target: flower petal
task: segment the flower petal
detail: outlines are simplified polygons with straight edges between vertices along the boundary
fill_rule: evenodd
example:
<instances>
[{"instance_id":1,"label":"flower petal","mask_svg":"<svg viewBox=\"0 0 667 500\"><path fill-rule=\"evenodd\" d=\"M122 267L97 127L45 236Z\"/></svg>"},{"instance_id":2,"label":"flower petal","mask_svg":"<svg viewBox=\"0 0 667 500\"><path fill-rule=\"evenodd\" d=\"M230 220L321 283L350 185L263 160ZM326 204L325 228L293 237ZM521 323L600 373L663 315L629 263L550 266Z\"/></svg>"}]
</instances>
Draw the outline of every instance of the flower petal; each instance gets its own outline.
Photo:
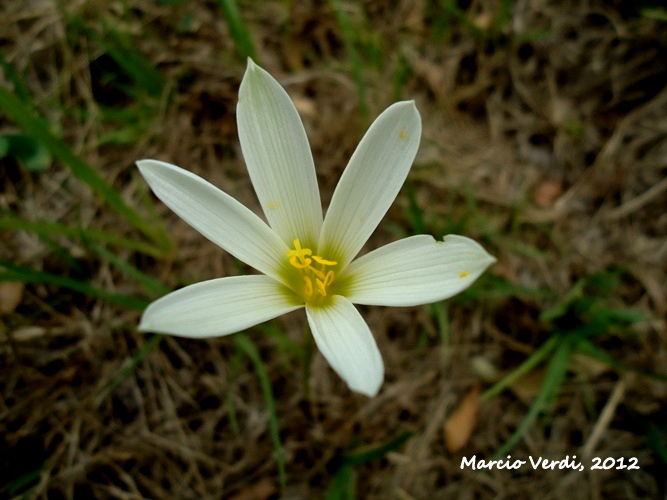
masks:
<instances>
[{"instance_id":1,"label":"flower petal","mask_svg":"<svg viewBox=\"0 0 667 500\"><path fill-rule=\"evenodd\" d=\"M449 234L441 242L428 235L418 235L394 242L371 252L352 262L341 277L341 291L352 302L358 304L392 306L409 306L430 303L451 297L471 285L496 259L490 255L477 242L465 237Z\"/></svg>"},{"instance_id":2,"label":"flower petal","mask_svg":"<svg viewBox=\"0 0 667 500\"><path fill-rule=\"evenodd\" d=\"M382 358L372 334L368 326L352 303L342 296L333 296L330 303L325 306L319 307L306 306L307 317L318 348L339 376L345 380L350 389L367 395L371 397L377 394L384 378L384 368Z\"/></svg>"},{"instance_id":3,"label":"flower petal","mask_svg":"<svg viewBox=\"0 0 667 500\"><path fill-rule=\"evenodd\" d=\"M287 93L272 76L249 59L247 69L240 87L237 111L238 132L243 153L252 182L270 226L274 229L290 248L294 239L299 238L304 246L315 246L322 223L322 210L314 165L306 133L297 111Z\"/></svg>"},{"instance_id":4,"label":"flower petal","mask_svg":"<svg viewBox=\"0 0 667 500\"><path fill-rule=\"evenodd\" d=\"M254 213L230 196L195 174L170 164L154 160L144 160L136 162L140 171L157 197L190 225L207 238L252 267L274 278L282 281L284 273L280 271L285 265L288 248L272 230Z\"/></svg>"},{"instance_id":5,"label":"flower petal","mask_svg":"<svg viewBox=\"0 0 667 500\"><path fill-rule=\"evenodd\" d=\"M323 224L318 252L336 260L343 269L357 254L381 220L394 200L406 178L415 156L419 145L421 133L421 119L413 101L395 103L383 112L370 127L349 162L337 186Z\"/></svg>"},{"instance_id":6,"label":"flower petal","mask_svg":"<svg viewBox=\"0 0 667 500\"><path fill-rule=\"evenodd\" d=\"M205 338L232 334L299 308L303 306L289 290L273 279L262 275L252 275L221 278L197 283L175 291L150 304L143 314L138 330L156 332L191 338Z\"/></svg>"}]
</instances>

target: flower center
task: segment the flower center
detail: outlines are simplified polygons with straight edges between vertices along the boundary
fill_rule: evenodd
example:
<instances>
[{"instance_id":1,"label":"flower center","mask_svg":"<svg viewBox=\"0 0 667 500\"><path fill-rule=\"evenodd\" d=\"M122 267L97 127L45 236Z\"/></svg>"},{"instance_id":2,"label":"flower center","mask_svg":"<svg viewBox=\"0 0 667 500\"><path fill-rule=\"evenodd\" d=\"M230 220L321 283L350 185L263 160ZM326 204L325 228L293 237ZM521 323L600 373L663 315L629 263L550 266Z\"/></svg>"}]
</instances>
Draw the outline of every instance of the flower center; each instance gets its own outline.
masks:
<instances>
[{"instance_id":1,"label":"flower center","mask_svg":"<svg viewBox=\"0 0 667 500\"><path fill-rule=\"evenodd\" d=\"M304 299L308 302L320 302L322 298L327 297L327 288L331 285L334 280L335 275L333 269L328 269L337 265L337 262L324 259L320 256L314 255L311 249L301 247L299 239L295 239L293 242L295 249L287 252L290 264L301 272L303 280L303 293Z\"/></svg>"}]
</instances>

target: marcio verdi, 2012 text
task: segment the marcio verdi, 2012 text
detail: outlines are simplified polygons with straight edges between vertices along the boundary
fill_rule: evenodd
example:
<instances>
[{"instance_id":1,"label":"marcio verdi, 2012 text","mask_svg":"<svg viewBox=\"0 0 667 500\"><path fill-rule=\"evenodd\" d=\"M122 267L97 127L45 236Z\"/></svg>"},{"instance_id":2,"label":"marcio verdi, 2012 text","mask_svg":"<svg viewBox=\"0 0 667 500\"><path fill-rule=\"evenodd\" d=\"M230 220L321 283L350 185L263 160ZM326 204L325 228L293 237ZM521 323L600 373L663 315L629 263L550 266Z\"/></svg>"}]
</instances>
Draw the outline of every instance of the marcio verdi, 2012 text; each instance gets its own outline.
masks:
<instances>
[{"instance_id":1,"label":"marcio verdi, 2012 text","mask_svg":"<svg viewBox=\"0 0 667 500\"><path fill-rule=\"evenodd\" d=\"M470 458L466 457L462 457L460 469L470 468L474 470L485 469L519 469L528 464L535 470L569 470L584 471L585 467L582 462L578 461L576 455L566 457L560 460L554 460L529 456L528 460L514 459L510 456L505 459L491 460L478 459L475 454ZM592 470L625 469L629 470L640 469L637 458L631 457L627 459L621 458L608 457L604 459L597 457L593 457L589 468Z\"/></svg>"}]
</instances>

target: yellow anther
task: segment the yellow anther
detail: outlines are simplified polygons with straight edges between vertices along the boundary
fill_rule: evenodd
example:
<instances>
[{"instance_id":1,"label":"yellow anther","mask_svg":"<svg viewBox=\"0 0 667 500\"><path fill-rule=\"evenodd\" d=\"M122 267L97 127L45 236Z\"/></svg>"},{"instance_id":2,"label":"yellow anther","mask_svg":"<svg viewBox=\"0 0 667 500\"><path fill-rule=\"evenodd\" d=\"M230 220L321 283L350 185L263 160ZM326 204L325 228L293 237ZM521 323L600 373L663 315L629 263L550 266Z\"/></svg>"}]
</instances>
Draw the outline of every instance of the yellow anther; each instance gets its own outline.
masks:
<instances>
[{"instance_id":1,"label":"yellow anther","mask_svg":"<svg viewBox=\"0 0 667 500\"><path fill-rule=\"evenodd\" d=\"M325 275L323 271L315 269L316 268L310 267L309 266L309 271L310 271L314 274L320 279L323 280L325 279Z\"/></svg>"},{"instance_id":2,"label":"yellow anther","mask_svg":"<svg viewBox=\"0 0 667 500\"><path fill-rule=\"evenodd\" d=\"M311 265L312 260L308 258L304 258L296 255L292 255L290 259L290 264L299 269L303 269L309 267L310 263ZM301 262L300 263L297 259L301 260Z\"/></svg>"},{"instance_id":3,"label":"yellow anther","mask_svg":"<svg viewBox=\"0 0 667 500\"><path fill-rule=\"evenodd\" d=\"M332 261L326 260L319 256L313 255L312 257L317 263L322 265L325 266L332 266L337 265L337 261Z\"/></svg>"},{"instance_id":4,"label":"yellow anther","mask_svg":"<svg viewBox=\"0 0 667 500\"><path fill-rule=\"evenodd\" d=\"M325 281L319 280L321 279L316 279L316 284L319 292L323 297L327 295L326 291L326 287L333 282L334 277L334 273L330 270L323 279Z\"/></svg>"},{"instance_id":5,"label":"yellow anther","mask_svg":"<svg viewBox=\"0 0 667 500\"><path fill-rule=\"evenodd\" d=\"M409 139L409 137L410 137L408 133L404 131L400 131L399 133L399 137L403 139Z\"/></svg>"},{"instance_id":6,"label":"yellow anther","mask_svg":"<svg viewBox=\"0 0 667 500\"><path fill-rule=\"evenodd\" d=\"M326 289L323 282L321 280L317 279L316 278L316 283L318 290L319 294L324 297L324 296L328 295L326 293Z\"/></svg>"},{"instance_id":7,"label":"yellow anther","mask_svg":"<svg viewBox=\"0 0 667 500\"><path fill-rule=\"evenodd\" d=\"M290 264L299 269L303 269L308 267L311 264L312 260L306 257L312 255L312 251L306 248L302 249L299 239L295 239L293 243L295 247L295 250L290 250L287 254L290 258Z\"/></svg>"},{"instance_id":8,"label":"yellow anther","mask_svg":"<svg viewBox=\"0 0 667 500\"><path fill-rule=\"evenodd\" d=\"M312 298L316 290L319 297L328 297L327 287L334 281L335 275L333 270L326 270L327 267L332 267L337 265L336 261L328 260L318 255L314 255L311 249L301 247L300 239L293 239L294 249L287 252L290 264L301 271L303 279L303 296L306 301L317 300ZM312 266L313 261L320 266L319 270Z\"/></svg>"},{"instance_id":9,"label":"yellow anther","mask_svg":"<svg viewBox=\"0 0 667 500\"><path fill-rule=\"evenodd\" d=\"M288 255L294 255L300 257L300 258L305 255L311 255L312 251L309 249L302 249L299 239L292 240L296 250L292 250L288 251Z\"/></svg>"},{"instance_id":10,"label":"yellow anther","mask_svg":"<svg viewBox=\"0 0 667 500\"><path fill-rule=\"evenodd\" d=\"M465 272L462 272L459 274L459 278L463 278L467 277L469 273Z\"/></svg>"}]
</instances>

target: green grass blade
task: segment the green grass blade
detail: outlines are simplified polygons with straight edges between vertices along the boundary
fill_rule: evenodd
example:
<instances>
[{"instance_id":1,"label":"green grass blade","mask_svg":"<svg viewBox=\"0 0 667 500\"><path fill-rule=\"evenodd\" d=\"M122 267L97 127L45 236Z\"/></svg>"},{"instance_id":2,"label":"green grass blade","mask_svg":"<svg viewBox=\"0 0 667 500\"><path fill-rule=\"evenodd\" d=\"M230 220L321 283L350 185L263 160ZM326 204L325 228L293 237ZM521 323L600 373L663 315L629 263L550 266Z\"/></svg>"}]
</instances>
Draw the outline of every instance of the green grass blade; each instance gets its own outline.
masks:
<instances>
[{"instance_id":1,"label":"green grass blade","mask_svg":"<svg viewBox=\"0 0 667 500\"><path fill-rule=\"evenodd\" d=\"M137 268L107 249L99 245L93 244L93 250L105 260L119 269L126 275L134 279L139 283L150 293L156 296L161 296L169 293L171 289L138 269Z\"/></svg>"},{"instance_id":2,"label":"green grass blade","mask_svg":"<svg viewBox=\"0 0 667 500\"><path fill-rule=\"evenodd\" d=\"M36 234L41 237L47 238L55 235L59 235L77 238L85 243L96 241L100 243L112 244L158 258L164 256L165 252L164 250L153 245L101 230L80 228L46 220L31 221L18 217L13 214L4 214L0 216L0 229L4 229L16 231L24 231Z\"/></svg>"},{"instance_id":3,"label":"green grass blade","mask_svg":"<svg viewBox=\"0 0 667 500\"><path fill-rule=\"evenodd\" d=\"M442 9L448 19L449 23L453 24L454 22L458 22L469 31L472 36L478 39L482 39L484 35L484 31L475 24L468 15L466 11L461 9L458 5L457 0L446 0L442 2Z\"/></svg>"},{"instance_id":4,"label":"green grass blade","mask_svg":"<svg viewBox=\"0 0 667 500\"><path fill-rule=\"evenodd\" d=\"M443 347L451 347L451 334L448 309L448 302L438 302L427 306L429 309L431 316L435 318L440 336L440 340Z\"/></svg>"},{"instance_id":5,"label":"green grass blade","mask_svg":"<svg viewBox=\"0 0 667 500\"><path fill-rule=\"evenodd\" d=\"M283 329L273 322L268 322L255 327L264 335L271 338L275 341L279 351L283 354L286 361L291 364L295 358L302 362L306 356L303 346L291 339Z\"/></svg>"},{"instance_id":6,"label":"green grass blade","mask_svg":"<svg viewBox=\"0 0 667 500\"><path fill-rule=\"evenodd\" d=\"M569 341L562 341L555 351L546 371L543 383L538 394L528 412L515 431L500 449L494 455L492 459L497 459L506 455L519 443L529 428L537 418L539 414L555 397L567 374L571 355L571 346Z\"/></svg>"},{"instance_id":7,"label":"green grass blade","mask_svg":"<svg viewBox=\"0 0 667 500\"><path fill-rule=\"evenodd\" d=\"M667 373L659 373L631 366L621 362L615 357L603 349L589 341L585 340L578 340L575 345L576 350L581 353L592 358L607 364L616 370L622 372L632 372L659 382L667 383Z\"/></svg>"},{"instance_id":8,"label":"green grass blade","mask_svg":"<svg viewBox=\"0 0 667 500\"><path fill-rule=\"evenodd\" d=\"M663 463L665 465L667 465L667 430L663 428L658 428L652 424L648 424L646 432L646 440L649 447L653 449L653 450Z\"/></svg>"},{"instance_id":9,"label":"green grass blade","mask_svg":"<svg viewBox=\"0 0 667 500\"><path fill-rule=\"evenodd\" d=\"M259 63L253 40L247 27L240 13L235 0L218 0L218 4L223 14L228 26L238 54L244 58L251 57L255 62Z\"/></svg>"},{"instance_id":10,"label":"green grass blade","mask_svg":"<svg viewBox=\"0 0 667 500\"><path fill-rule=\"evenodd\" d=\"M414 183L408 180L405 185L406 192L408 200L408 206L406 210L406 217L411 228L412 234L423 234L430 233L428 232L424 218L424 213L419 204L415 190Z\"/></svg>"},{"instance_id":11,"label":"green grass blade","mask_svg":"<svg viewBox=\"0 0 667 500\"><path fill-rule=\"evenodd\" d=\"M8 484L7 489L12 498L16 498L15 496L22 493L25 495L19 498L29 498L28 494L28 490L35 487L38 483L40 478L47 466L46 461L40 468L27 472L16 478Z\"/></svg>"},{"instance_id":12,"label":"green grass blade","mask_svg":"<svg viewBox=\"0 0 667 500\"><path fill-rule=\"evenodd\" d=\"M163 74L145 57L136 48L132 41L124 37L117 31L110 27L103 21L106 31L103 37L93 33L103 48L123 70L127 74L134 80L139 87L153 97L158 98L162 95L165 85L165 79ZM92 30L86 30L87 32L92 33Z\"/></svg>"},{"instance_id":13,"label":"green grass blade","mask_svg":"<svg viewBox=\"0 0 667 500\"><path fill-rule=\"evenodd\" d=\"M143 234L149 238L160 248L168 248L169 240L166 233L156 230L155 226L150 224L125 202L118 192L110 185L88 164L80 158L67 146L49 131L47 125L9 91L0 86L0 108L28 134L44 145L64 165L69 168L75 177L86 184L110 206Z\"/></svg>"},{"instance_id":14,"label":"green grass blade","mask_svg":"<svg viewBox=\"0 0 667 500\"><path fill-rule=\"evenodd\" d=\"M233 389L233 385L237 379L244 354L241 350L236 349L231 363L230 386L227 391L226 403L228 412L230 426L235 436L239 437L242 435L238 422L235 398L235 392Z\"/></svg>"},{"instance_id":15,"label":"green grass blade","mask_svg":"<svg viewBox=\"0 0 667 500\"><path fill-rule=\"evenodd\" d=\"M269 428L274 447L276 459L278 465L279 479L282 489L286 484L285 460L280 436L275 403L270 379L267 372L258 350L254 344L249 338L242 334L236 334L234 338L236 346L248 356L253 364L258 376L269 414Z\"/></svg>"},{"instance_id":16,"label":"green grass blade","mask_svg":"<svg viewBox=\"0 0 667 500\"><path fill-rule=\"evenodd\" d=\"M553 335L538 349L527 359L513 371L480 395L480 401L485 401L495 396L503 391L529 372L547 357L547 356L558 344L559 338Z\"/></svg>"},{"instance_id":17,"label":"green grass blade","mask_svg":"<svg viewBox=\"0 0 667 500\"><path fill-rule=\"evenodd\" d=\"M640 15L645 18L663 22L667 24L667 9L663 7L655 6L656 7L650 6L652 7L645 7L640 10Z\"/></svg>"},{"instance_id":18,"label":"green grass blade","mask_svg":"<svg viewBox=\"0 0 667 500\"><path fill-rule=\"evenodd\" d=\"M382 458L388 453L400 447L412 437L413 433L409 432L405 432L385 443L378 445L374 445L362 446L346 453L343 458L342 463L333 476L325 494L325 499L330 500L353 500L355 497L355 490L357 475L354 466L371 462Z\"/></svg>"},{"instance_id":19,"label":"green grass blade","mask_svg":"<svg viewBox=\"0 0 667 500\"><path fill-rule=\"evenodd\" d=\"M409 432L405 432L387 442L380 445L366 446L360 447L345 454L343 461L344 464L349 465L359 465L383 458L388 453L400 447L412 437L413 433Z\"/></svg>"},{"instance_id":20,"label":"green grass blade","mask_svg":"<svg viewBox=\"0 0 667 500\"><path fill-rule=\"evenodd\" d=\"M542 311L539 318L541 323L549 323L565 315L573 303L584 295L585 279L580 279L551 307Z\"/></svg>"},{"instance_id":21,"label":"green grass blade","mask_svg":"<svg viewBox=\"0 0 667 500\"><path fill-rule=\"evenodd\" d=\"M348 465L344 465L337 469L330 482L325 494L325 500L356 500L355 490L357 474L353 467Z\"/></svg>"},{"instance_id":22,"label":"green grass blade","mask_svg":"<svg viewBox=\"0 0 667 500\"><path fill-rule=\"evenodd\" d=\"M516 0L501 0L500 7L497 15L493 22L495 29L499 31L507 27L511 22L513 15L513 11L514 5Z\"/></svg>"},{"instance_id":23,"label":"green grass blade","mask_svg":"<svg viewBox=\"0 0 667 500\"><path fill-rule=\"evenodd\" d=\"M121 72L128 76L135 85L129 86L123 86L122 90L138 99L143 95L147 94L155 98L160 97L164 91L165 83L165 77L154 65L151 61L138 51L135 43L132 39L131 35L122 33L113 27L111 22L107 19L100 17L95 27L78 16L68 11L65 5L61 4L62 12L67 21L68 28L76 33L77 30L100 47L118 66Z\"/></svg>"},{"instance_id":24,"label":"green grass blade","mask_svg":"<svg viewBox=\"0 0 667 500\"><path fill-rule=\"evenodd\" d=\"M29 105L31 100L29 91L25 84L13 67L5 58L1 52L0 54L0 67L2 67L5 77L12 82L14 90L20 101Z\"/></svg>"},{"instance_id":25,"label":"green grass blade","mask_svg":"<svg viewBox=\"0 0 667 500\"><path fill-rule=\"evenodd\" d=\"M532 288L518 284L512 283L503 278L487 274L478 281L479 285L463 291L453 299L458 304L466 304L476 302L480 299L486 299L498 301L510 297L526 297L532 299L544 299L549 300L554 298L558 295L554 291L543 288Z\"/></svg>"},{"instance_id":26,"label":"green grass blade","mask_svg":"<svg viewBox=\"0 0 667 500\"><path fill-rule=\"evenodd\" d=\"M51 154L42 144L31 137L24 134L8 134L0 136L3 146L0 150L0 158L8 156L19 160L26 168L29 172L39 172L47 170L51 164L52 160Z\"/></svg>"},{"instance_id":27,"label":"green grass blade","mask_svg":"<svg viewBox=\"0 0 667 500\"><path fill-rule=\"evenodd\" d=\"M118 371L111 381L104 386L95 397L96 406L98 406L119 386L135 371L137 367L150 353L159 343L162 340L163 336L159 334L154 334L140 347L130 360L129 364Z\"/></svg>"},{"instance_id":28,"label":"green grass blade","mask_svg":"<svg viewBox=\"0 0 667 500\"><path fill-rule=\"evenodd\" d=\"M356 46L356 31L349 18L341 0L331 0L337 19L341 29L345 47L352 64L352 70L359 98L359 109L360 115L364 124L368 123L369 115L366 94L366 86L364 76L364 66Z\"/></svg>"},{"instance_id":29,"label":"green grass blade","mask_svg":"<svg viewBox=\"0 0 667 500\"><path fill-rule=\"evenodd\" d=\"M4 261L0 261L0 281L16 281L26 283L32 283L51 284L66 288L93 297L108 301L129 309L142 310L148 305L148 301L144 299L135 298L123 295L111 293L88 284L71 278L57 275L20 266ZM7 271L2 271L3 267Z\"/></svg>"}]
</instances>

